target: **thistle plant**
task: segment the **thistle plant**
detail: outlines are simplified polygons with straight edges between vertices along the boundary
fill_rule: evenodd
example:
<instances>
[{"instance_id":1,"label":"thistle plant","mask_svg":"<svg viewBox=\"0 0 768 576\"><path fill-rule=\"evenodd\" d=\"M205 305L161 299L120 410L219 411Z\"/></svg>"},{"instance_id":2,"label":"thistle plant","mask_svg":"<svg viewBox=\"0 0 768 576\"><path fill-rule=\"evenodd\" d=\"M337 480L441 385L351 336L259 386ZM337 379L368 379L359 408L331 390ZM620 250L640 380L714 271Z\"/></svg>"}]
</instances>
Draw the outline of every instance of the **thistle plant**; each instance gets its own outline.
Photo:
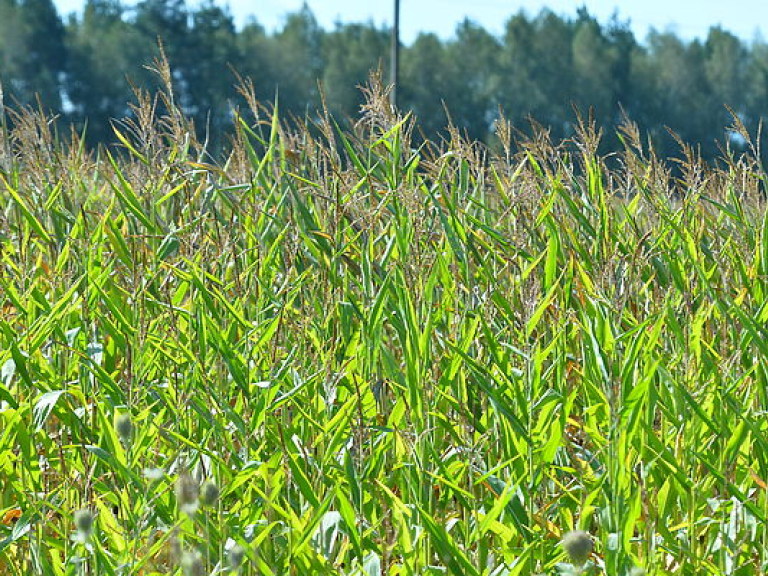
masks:
<instances>
[{"instance_id":1,"label":"thistle plant","mask_svg":"<svg viewBox=\"0 0 768 576\"><path fill-rule=\"evenodd\" d=\"M591 554L593 549L593 541L589 533L579 530L574 530L566 533L563 537L561 544L566 554L569 558L575 574L579 574L583 572Z\"/></svg>"},{"instance_id":2,"label":"thistle plant","mask_svg":"<svg viewBox=\"0 0 768 576\"><path fill-rule=\"evenodd\" d=\"M178 477L175 488L177 504L180 511L189 516L194 515L198 508L200 503L199 499L200 491L200 486L193 476L187 473L183 473Z\"/></svg>"},{"instance_id":3,"label":"thistle plant","mask_svg":"<svg viewBox=\"0 0 768 576\"><path fill-rule=\"evenodd\" d=\"M126 448L130 445L134 427L130 414L124 413L120 413L115 417L114 424L115 429L120 440Z\"/></svg>"},{"instance_id":4,"label":"thistle plant","mask_svg":"<svg viewBox=\"0 0 768 576\"><path fill-rule=\"evenodd\" d=\"M241 546L237 544L231 546L227 554L227 561L230 572L238 574L242 566L245 556L245 549Z\"/></svg>"},{"instance_id":5,"label":"thistle plant","mask_svg":"<svg viewBox=\"0 0 768 576\"><path fill-rule=\"evenodd\" d=\"M75 524L77 538L82 542L87 542L91 537L93 531L94 517L90 509L80 509L75 512L74 517L74 526Z\"/></svg>"},{"instance_id":6,"label":"thistle plant","mask_svg":"<svg viewBox=\"0 0 768 576\"><path fill-rule=\"evenodd\" d=\"M197 551L183 551L180 564L181 564L182 572L184 576L204 576L205 572L205 566L201 554Z\"/></svg>"},{"instance_id":7,"label":"thistle plant","mask_svg":"<svg viewBox=\"0 0 768 576\"><path fill-rule=\"evenodd\" d=\"M220 490L215 481L208 479L201 485L199 493L199 501L203 506L210 507L217 504L220 494Z\"/></svg>"}]
</instances>

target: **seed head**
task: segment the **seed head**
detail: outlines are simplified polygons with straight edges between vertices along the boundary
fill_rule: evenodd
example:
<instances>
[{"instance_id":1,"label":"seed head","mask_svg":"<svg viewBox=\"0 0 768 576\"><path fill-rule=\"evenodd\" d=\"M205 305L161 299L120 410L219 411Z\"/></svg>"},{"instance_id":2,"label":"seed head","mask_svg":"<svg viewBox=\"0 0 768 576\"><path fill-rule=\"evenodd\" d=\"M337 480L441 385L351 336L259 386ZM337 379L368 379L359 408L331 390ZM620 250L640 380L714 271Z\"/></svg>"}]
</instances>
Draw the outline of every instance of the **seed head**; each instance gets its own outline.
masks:
<instances>
[{"instance_id":1,"label":"seed head","mask_svg":"<svg viewBox=\"0 0 768 576\"><path fill-rule=\"evenodd\" d=\"M87 509L82 509L74 512L74 523L80 538L84 540L88 539L92 533L94 517L91 511Z\"/></svg>"},{"instance_id":2,"label":"seed head","mask_svg":"<svg viewBox=\"0 0 768 576\"><path fill-rule=\"evenodd\" d=\"M175 562L181 560L183 556L182 545L178 535L178 529L174 528L171 533L170 542L170 555L171 559Z\"/></svg>"},{"instance_id":3,"label":"seed head","mask_svg":"<svg viewBox=\"0 0 768 576\"><path fill-rule=\"evenodd\" d=\"M245 556L245 552L244 548L236 544L230 548L228 552L228 560L229 566L232 571L237 571L242 564Z\"/></svg>"},{"instance_id":4,"label":"seed head","mask_svg":"<svg viewBox=\"0 0 768 576\"><path fill-rule=\"evenodd\" d=\"M185 551L182 555L181 561L182 573L186 576L203 576L205 571L203 561L200 553L196 551Z\"/></svg>"},{"instance_id":5,"label":"seed head","mask_svg":"<svg viewBox=\"0 0 768 576\"><path fill-rule=\"evenodd\" d=\"M566 533L562 541L562 545L565 551L570 558L573 565L579 567L585 565L593 549L593 542L588 532L577 530Z\"/></svg>"},{"instance_id":6,"label":"seed head","mask_svg":"<svg viewBox=\"0 0 768 576\"><path fill-rule=\"evenodd\" d=\"M220 495L220 491L215 481L211 480L206 480L202 485L200 489L200 503L206 506L212 506L216 504Z\"/></svg>"},{"instance_id":7,"label":"seed head","mask_svg":"<svg viewBox=\"0 0 768 576\"><path fill-rule=\"evenodd\" d=\"M182 474L178 479L176 485L176 497L179 508L185 513L190 516L196 512L198 505L199 486L196 480L188 474Z\"/></svg>"},{"instance_id":8,"label":"seed head","mask_svg":"<svg viewBox=\"0 0 768 576\"><path fill-rule=\"evenodd\" d=\"M122 443L126 446L130 443L133 432L133 424L129 413L121 413L114 418L114 425L115 429Z\"/></svg>"}]
</instances>

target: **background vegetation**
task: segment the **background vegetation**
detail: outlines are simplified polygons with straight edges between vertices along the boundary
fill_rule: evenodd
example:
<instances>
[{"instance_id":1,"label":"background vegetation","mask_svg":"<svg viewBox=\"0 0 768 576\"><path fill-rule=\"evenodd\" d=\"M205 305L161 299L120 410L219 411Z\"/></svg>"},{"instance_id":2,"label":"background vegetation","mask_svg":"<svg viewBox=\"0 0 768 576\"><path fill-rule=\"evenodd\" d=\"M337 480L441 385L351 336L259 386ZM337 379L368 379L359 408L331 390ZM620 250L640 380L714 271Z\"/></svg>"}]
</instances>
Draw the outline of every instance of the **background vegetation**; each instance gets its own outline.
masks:
<instances>
[{"instance_id":1,"label":"background vegetation","mask_svg":"<svg viewBox=\"0 0 768 576\"><path fill-rule=\"evenodd\" d=\"M684 141L698 143L704 157L712 161L719 153L715 140L724 141L723 129L731 120L724 104L730 106L754 134L768 100L768 45L759 40L747 44L723 29L713 28L704 40L685 41L668 32L653 32L646 38L636 39L627 24L618 19L601 24L583 9L571 17L544 11L537 15L512 14L499 38L469 21L460 24L450 40L425 33L403 49L401 109L414 111L424 134L430 138L446 127L445 103L455 125L476 139L489 140L500 108L520 128L530 114L557 139L574 134L573 104L584 111L593 106L598 124L606 128L605 150L619 147L612 128L620 122L622 108L652 140L659 154L665 156L681 151L665 127L671 127ZM0 0L0 74L7 104L34 103L34 94L39 92L44 110L56 111L81 128L87 124L86 138L90 144L113 141L110 120L130 114L126 103L132 100L130 82L142 87L158 86L144 67L157 54L157 38L161 36L173 70L178 105L194 122L201 139L206 133L219 149L222 135L231 124L230 103L235 101L233 68L254 81L256 94L263 101L272 101L279 90L282 111L302 117L321 108L317 79L323 84L329 108L340 119L357 116L361 99L357 86L364 83L371 68L388 66L389 31L370 24L343 24L332 30L321 30L308 7L287 17L284 28L269 34L255 21L237 30L230 14L210 1L192 9L182 0L145 0L128 9L117 0L88 0L83 13L62 22L51 0ZM731 144L744 146L738 138Z\"/></svg>"}]
</instances>

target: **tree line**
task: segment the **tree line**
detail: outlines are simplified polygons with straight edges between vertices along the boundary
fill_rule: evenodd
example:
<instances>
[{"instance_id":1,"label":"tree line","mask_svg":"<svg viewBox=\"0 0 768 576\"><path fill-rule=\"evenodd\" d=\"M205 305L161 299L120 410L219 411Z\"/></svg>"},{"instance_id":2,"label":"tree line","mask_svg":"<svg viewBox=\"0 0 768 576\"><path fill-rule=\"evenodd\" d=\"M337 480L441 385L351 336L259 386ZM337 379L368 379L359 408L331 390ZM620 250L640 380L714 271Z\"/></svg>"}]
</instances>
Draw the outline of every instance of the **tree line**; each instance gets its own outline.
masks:
<instances>
[{"instance_id":1,"label":"tree line","mask_svg":"<svg viewBox=\"0 0 768 576\"><path fill-rule=\"evenodd\" d=\"M754 134L768 103L768 44L758 39L748 43L718 27L711 28L706 39L687 41L670 32L651 31L645 39L637 40L627 23L616 17L603 24L582 8L570 17L545 10L533 16L521 11L508 19L498 37L468 19L460 23L449 40L426 32L402 48L399 94L400 108L414 111L423 134L431 137L447 126L447 110L453 124L473 138L489 140L500 110L521 129L531 117L559 138L571 135L575 121L574 109L593 110L595 120L606 129L608 146L616 141L614 127L626 113L654 142L659 154L676 154L680 147L669 134L670 128L685 141L698 144L705 159L715 157L731 119L727 105ZM390 30L370 23L338 24L331 30L323 30L307 6L287 16L282 27L270 33L254 19L238 29L230 12L210 0L193 9L182 0L144 0L129 8L117 0L87 0L83 12L63 20L51 0L0 0L0 76L6 105L41 105L82 129L91 145L113 141L111 119L129 117L134 85L152 89L157 80L145 66L157 56L159 37L171 66L178 105L215 140L232 121L231 105L237 101L235 73L253 79L257 97L267 102L278 98L281 111L301 117L320 108L323 96L331 112L341 119L356 116L363 99L359 86L365 83L371 68L381 67L387 78Z\"/></svg>"}]
</instances>

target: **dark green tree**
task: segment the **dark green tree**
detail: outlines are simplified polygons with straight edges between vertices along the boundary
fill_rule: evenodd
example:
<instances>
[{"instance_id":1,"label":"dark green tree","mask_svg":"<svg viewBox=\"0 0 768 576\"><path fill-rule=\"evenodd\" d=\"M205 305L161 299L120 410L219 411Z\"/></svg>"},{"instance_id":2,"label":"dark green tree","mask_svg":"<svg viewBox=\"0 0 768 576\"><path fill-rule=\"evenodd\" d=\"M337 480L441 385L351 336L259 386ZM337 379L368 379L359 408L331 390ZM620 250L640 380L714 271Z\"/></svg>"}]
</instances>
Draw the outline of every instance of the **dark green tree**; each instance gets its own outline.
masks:
<instances>
[{"instance_id":1,"label":"dark green tree","mask_svg":"<svg viewBox=\"0 0 768 576\"><path fill-rule=\"evenodd\" d=\"M502 45L498 58L498 83L496 87L498 100L507 117L515 123L522 124L530 114L538 119L540 113L547 109L549 97L544 88L538 81L538 69L539 63L536 47L538 34L534 24L522 11L506 22Z\"/></svg>"},{"instance_id":2,"label":"dark green tree","mask_svg":"<svg viewBox=\"0 0 768 576\"><path fill-rule=\"evenodd\" d=\"M700 41L695 40L687 44L670 32L661 33L653 31L648 36L649 56L646 68L643 72L643 79L647 84L648 116L658 149L664 155L679 154L679 147L666 133L665 127L671 128L683 141L700 143L703 155L710 157L717 153L710 106L710 88L705 69L706 52Z\"/></svg>"},{"instance_id":3,"label":"dark green tree","mask_svg":"<svg viewBox=\"0 0 768 576\"><path fill-rule=\"evenodd\" d=\"M399 93L399 104L402 109L412 111L418 120L418 126L427 137L433 136L447 126L447 120L444 110L443 103L452 86L448 76L447 53L444 45L435 34L423 34L419 35L412 45L403 51L401 69Z\"/></svg>"},{"instance_id":4,"label":"dark green tree","mask_svg":"<svg viewBox=\"0 0 768 576\"><path fill-rule=\"evenodd\" d=\"M457 127L463 129L471 138L481 140L487 138L498 111L498 103L493 92L495 77L496 59L500 46L498 41L483 28L468 20L464 20L457 28L455 40L447 44L445 64L446 70L447 91L444 98L452 120Z\"/></svg>"},{"instance_id":5,"label":"dark green tree","mask_svg":"<svg viewBox=\"0 0 768 576\"><path fill-rule=\"evenodd\" d=\"M600 24L582 8L579 12L572 44L574 82L572 93L574 103L584 114L590 109L594 110L595 117L602 126L614 120L617 101L617 89L614 68L617 54L614 47L604 34Z\"/></svg>"},{"instance_id":6,"label":"dark green tree","mask_svg":"<svg viewBox=\"0 0 768 576\"><path fill-rule=\"evenodd\" d=\"M766 105L768 101L768 45L764 41L754 42L748 53L745 74L745 90L746 110L744 119L750 128L756 130L758 123L768 112Z\"/></svg>"},{"instance_id":7,"label":"dark green tree","mask_svg":"<svg viewBox=\"0 0 768 576\"><path fill-rule=\"evenodd\" d=\"M603 25L582 8L571 18L544 10L532 18L523 11L509 18L499 38L469 20L459 24L453 37L445 41L432 34L422 34L409 46L403 46L399 92L400 108L414 112L425 137L432 138L447 126L446 107L454 124L473 138L487 139L499 107L519 128L526 129L529 116L546 126L555 140L573 133L574 105L584 113L593 108L598 122L605 130L604 150L618 147L614 129L623 109L652 137L660 154L679 154L679 146L667 133L668 126L685 141L699 143L703 156L713 158L731 116L724 106L730 106L755 134L768 100L768 47L760 40L748 45L721 28L712 28L704 41L685 41L671 33L652 32L639 44L627 24L615 16ZM228 10L209 0L190 10L183 0L141 0L134 8L124 8L120 0L87 0L84 12L63 25L51 0L0 0L0 76L7 104L30 104L38 93L45 108L60 112L86 129L90 143L113 140L111 121L130 113L131 83L152 91L158 86L158 77L144 68L159 55L157 41L161 40L171 66L176 102L194 120L200 136L208 135L215 149L230 125L235 78L229 67L253 81L257 99L271 102L278 93L282 114L313 115L321 105L319 83L332 112L338 117L355 116L363 99L359 89L372 69L380 67L387 73L389 30L370 24L340 24L328 33L321 29L307 5L287 16L283 28L270 35L254 19L238 31Z\"/></svg>"},{"instance_id":8,"label":"dark green tree","mask_svg":"<svg viewBox=\"0 0 768 576\"><path fill-rule=\"evenodd\" d=\"M132 101L130 79L139 76L142 71L142 53L140 47L141 38L136 29L123 19L124 9L118 0L87 0L81 20L71 20L67 27L68 37L68 50L71 55L65 85L67 98L70 104L69 116L79 126L87 125L86 135L89 143L105 142L113 138L111 121L125 117L129 113L128 102Z\"/></svg>"},{"instance_id":9,"label":"dark green tree","mask_svg":"<svg viewBox=\"0 0 768 576\"><path fill-rule=\"evenodd\" d=\"M204 5L192 13L192 25L189 35L188 51L183 61L183 74L186 86L185 101L186 112L194 118L198 132L205 131L205 136L215 144L224 133L230 121L230 110L235 93L234 89L235 77L231 70L237 66L240 60L235 27L231 14L208 0Z\"/></svg>"},{"instance_id":10,"label":"dark green tree","mask_svg":"<svg viewBox=\"0 0 768 576\"><path fill-rule=\"evenodd\" d=\"M708 36L704 44L705 57L704 68L705 75L709 85L710 103L713 122L719 124L721 128L730 122L730 114L724 106L729 107L742 116L746 115L746 107L747 103L745 87L747 83L746 75L748 62L746 50L741 41L735 36L719 27L710 28Z\"/></svg>"},{"instance_id":11,"label":"dark green tree","mask_svg":"<svg viewBox=\"0 0 768 576\"><path fill-rule=\"evenodd\" d=\"M375 28L372 24L348 24L337 26L333 32L326 33L323 38L324 71L323 80L323 89L332 112L341 116L356 116L364 99L360 87L365 85L371 71L380 69L388 79L389 31Z\"/></svg>"},{"instance_id":12,"label":"dark green tree","mask_svg":"<svg viewBox=\"0 0 768 576\"><path fill-rule=\"evenodd\" d=\"M174 74L174 86L181 101L185 101L188 85L182 73L191 60L189 50L189 14L184 0L143 0L136 5L132 22L141 38L141 65L148 65L158 54L158 42L162 43L163 49ZM156 86L158 79L146 69L140 79L142 85L149 87Z\"/></svg>"},{"instance_id":13,"label":"dark green tree","mask_svg":"<svg viewBox=\"0 0 768 576\"><path fill-rule=\"evenodd\" d=\"M542 10L533 23L535 32L531 42L531 57L536 64L532 71L534 81L540 92L545 97L539 103L537 108L530 111L537 121L550 128L554 137L561 137L565 135L569 118L573 116L574 86L573 45L574 23L547 10Z\"/></svg>"},{"instance_id":14,"label":"dark green tree","mask_svg":"<svg viewBox=\"0 0 768 576\"><path fill-rule=\"evenodd\" d=\"M18 4L16 14L11 16L11 24L18 27L18 31L10 33L9 54L16 62L11 71L12 92L22 103L32 103L38 97L45 110L59 111L62 107L62 87L67 61L64 26L54 5L52 0L23 0Z\"/></svg>"},{"instance_id":15,"label":"dark green tree","mask_svg":"<svg viewBox=\"0 0 768 576\"><path fill-rule=\"evenodd\" d=\"M277 50L273 39L257 21L251 19L236 36L240 60L236 67L238 74L252 81L257 98L263 102L272 102L276 96L277 78L278 70L274 61L273 56Z\"/></svg>"},{"instance_id":16,"label":"dark green tree","mask_svg":"<svg viewBox=\"0 0 768 576\"><path fill-rule=\"evenodd\" d=\"M305 3L300 11L289 15L283 28L274 37L271 43L270 57L280 74L276 76L280 107L300 116L313 112L320 107L318 80L323 77L324 63L322 52L323 32L309 8Z\"/></svg>"},{"instance_id":17,"label":"dark green tree","mask_svg":"<svg viewBox=\"0 0 768 576\"><path fill-rule=\"evenodd\" d=\"M615 13L605 30L606 37L613 50L613 56L611 72L613 83L615 101L613 122L620 122L622 110L632 117L636 109L642 105L636 98L632 72L633 60L636 54L642 50L635 38L628 21L621 21Z\"/></svg>"},{"instance_id":18,"label":"dark green tree","mask_svg":"<svg viewBox=\"0 0 768 576\"><path fill-rule=\"evenodd\" d=\"M24 51L25 38L20 21L21 19L19 6L16 0L0 0L0 79L5 95L6 103L12 103L13 99L23 98L25 92L22 80L22 68L23 64L21 57Z\"/></svg>"}]
</instances>

